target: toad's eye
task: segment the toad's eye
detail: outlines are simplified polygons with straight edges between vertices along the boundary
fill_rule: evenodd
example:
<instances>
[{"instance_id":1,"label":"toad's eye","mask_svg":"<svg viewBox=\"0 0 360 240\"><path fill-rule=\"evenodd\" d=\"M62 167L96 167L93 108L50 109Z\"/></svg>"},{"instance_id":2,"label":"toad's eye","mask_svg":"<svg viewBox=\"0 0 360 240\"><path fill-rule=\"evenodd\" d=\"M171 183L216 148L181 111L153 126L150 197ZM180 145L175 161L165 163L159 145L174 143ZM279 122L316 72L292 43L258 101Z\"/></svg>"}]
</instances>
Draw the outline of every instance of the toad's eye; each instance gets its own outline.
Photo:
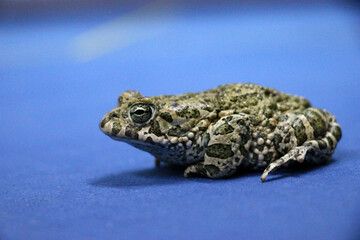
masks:
<instances>
[{"instance_id":1,"label":"toad's eye","mask_svg":"<svg viewBox=\"0 0 360 240\"><path fill-rule=\"evenodd\" d=\"M151 116L152 118L153 108L149 104L143 103L137 103L133 105L130 108L129 114L131 118L134 123L142 124L145 123L150 120Z\"/></svg>"}]
</instances>

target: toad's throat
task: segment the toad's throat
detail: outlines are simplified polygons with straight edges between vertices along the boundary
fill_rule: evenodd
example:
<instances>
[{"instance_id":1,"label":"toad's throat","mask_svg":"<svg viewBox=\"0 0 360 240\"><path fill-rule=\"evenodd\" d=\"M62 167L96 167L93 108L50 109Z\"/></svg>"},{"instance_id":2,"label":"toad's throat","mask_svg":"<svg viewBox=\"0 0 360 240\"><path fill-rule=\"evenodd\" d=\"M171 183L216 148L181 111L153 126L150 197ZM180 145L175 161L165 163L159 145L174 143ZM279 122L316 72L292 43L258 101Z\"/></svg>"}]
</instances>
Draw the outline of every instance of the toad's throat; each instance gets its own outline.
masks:
<instances>
[{"instance_id":1,"label":"toad's throat","mask_svg":"<svg viewBox=\"0 0 360 240\"><path fill-rule=\"evenodd\" d=\"M112 139L124 142L134 147L147 152L154 156L157 159L161 161L176 165L187 165L190 163L187 158L185 147L181 144L177 144L165 145L159 143L153 142L148 142L140 141L124 137L111 136L109 135ZM194 160L190 161L194 163Z\"/></svg>"}]
</instances>

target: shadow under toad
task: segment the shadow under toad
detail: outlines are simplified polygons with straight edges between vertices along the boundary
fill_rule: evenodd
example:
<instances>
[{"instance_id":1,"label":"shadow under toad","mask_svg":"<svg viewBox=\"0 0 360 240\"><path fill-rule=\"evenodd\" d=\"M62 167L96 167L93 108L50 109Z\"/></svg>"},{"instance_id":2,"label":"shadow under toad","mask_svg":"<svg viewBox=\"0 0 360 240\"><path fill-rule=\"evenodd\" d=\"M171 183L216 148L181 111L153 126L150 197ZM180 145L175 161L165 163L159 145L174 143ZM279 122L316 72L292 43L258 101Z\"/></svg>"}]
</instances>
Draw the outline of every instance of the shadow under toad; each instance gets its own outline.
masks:
<instances>
[{"instance_id":1,"label":"shadow under toad","mask_svg":"<svg viewBox=\"0 0 360 240\"><path fill-rule=\"evenodd\" d=\"M166 185L184 182L187 180L183 177L184 167L172 167L162 166L160 167L153 167L148 169L140 170L136 170L118 173L105 176L89 181L89 184L94 186L101 187L123 188L128 187L140 187L145 186Z\"/></svg>"},{"instance_id":2,"label":"shadow under toad","mask_svg":"<svg viewBox=\"0 0 360 240\"><path fill-rule=\"evenodd\" d=\"M172 167L162 166L157 168L153 167L148 169L123 172L109 175L94 179L87 182L91 185L98 187L123 188L136 187L146 187L164 185L190 183L198 182L196 183L220 183L223 181L236 180L250 178L258 179L260 183L260 178L262 171L255 171L241 170L230 178L220 179L210 179L201 177L183 178L184 167L170 166ZM286 178L297 178L310 172L321 171L328 166L338 162L334 159L326 164L316 166L302 165L296 165L285 168L278 169L277 171L269 175L265 183L283 179Z\"/></svg>"}]
</instances>

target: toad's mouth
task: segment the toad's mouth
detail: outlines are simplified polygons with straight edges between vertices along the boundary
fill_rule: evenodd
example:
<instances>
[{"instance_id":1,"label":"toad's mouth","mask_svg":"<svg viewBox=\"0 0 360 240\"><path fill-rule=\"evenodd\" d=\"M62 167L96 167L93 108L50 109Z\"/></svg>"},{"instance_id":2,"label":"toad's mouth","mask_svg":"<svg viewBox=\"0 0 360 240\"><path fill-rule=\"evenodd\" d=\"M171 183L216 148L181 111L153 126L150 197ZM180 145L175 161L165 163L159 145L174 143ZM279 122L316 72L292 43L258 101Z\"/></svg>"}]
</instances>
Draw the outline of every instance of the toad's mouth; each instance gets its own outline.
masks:
<instances>
[{"instance_id":1,"label":"toad's mouth","mask_svg":"<svg viewBox=\"0 0 360 240\"><path fill-rule=\"evenodd\" d=\"M105 119L106 123L102 120L100 124L100 128L102 132L114 140L124 142L134 147L142 150L147 152L151 154L156 158L165 161L171 161L176 165L176 159L180 157L180 158L184 158L184 151L178 151L176 147L171 148L167 145L162 143L151 140L151 138L145 138L141 133L139 134L135 131L126 133L126 128L117 127L116 124L118 122L111 120L106 120ZM175 155L177 156L175 159Z\"/></svg>"}]
</instances>

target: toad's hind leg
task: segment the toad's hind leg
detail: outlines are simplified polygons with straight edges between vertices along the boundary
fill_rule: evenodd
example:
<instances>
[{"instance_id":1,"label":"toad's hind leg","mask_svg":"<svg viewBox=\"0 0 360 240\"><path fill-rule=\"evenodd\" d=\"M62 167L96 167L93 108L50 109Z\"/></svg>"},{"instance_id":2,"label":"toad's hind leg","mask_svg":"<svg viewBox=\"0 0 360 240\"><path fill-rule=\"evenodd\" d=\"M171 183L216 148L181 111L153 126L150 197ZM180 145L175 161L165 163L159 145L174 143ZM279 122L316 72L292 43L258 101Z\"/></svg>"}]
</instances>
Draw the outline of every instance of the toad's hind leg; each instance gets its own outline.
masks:
<instances>
[{"instance_id":1,"label":"toad's hind leg","mask_svg":"<svg viewBox=\"0 0 360 240\"><path fill-rule=\"evenodd\" d=\"M324 163L330 160L336 146L341 137L341 129L339 124L335 122L335 118L327 112L317 109L311 108L304 111L303 114L297 114L298 117L293 119L291 125L295 129L294 133L298 139L299 135L304 135L305 132L309 133L309 127L311 133L315 139L312 139L307 136L307 140L300 146L294 147L287 153L285 155L269 164L262 174L261 179L264 182L269 173L273 172L277 169L293 161L301 163L318 164ZM294 124L297 120L301 118L308 123L301 125L306 127L303 132L296 132L297 124ZM325 134L321 134L319 129L320 124L322 127L327 126ZM319 137L320 133L323 137ZM322 120L327 121L322 123Z\"/></svg>"}]
</instances>

